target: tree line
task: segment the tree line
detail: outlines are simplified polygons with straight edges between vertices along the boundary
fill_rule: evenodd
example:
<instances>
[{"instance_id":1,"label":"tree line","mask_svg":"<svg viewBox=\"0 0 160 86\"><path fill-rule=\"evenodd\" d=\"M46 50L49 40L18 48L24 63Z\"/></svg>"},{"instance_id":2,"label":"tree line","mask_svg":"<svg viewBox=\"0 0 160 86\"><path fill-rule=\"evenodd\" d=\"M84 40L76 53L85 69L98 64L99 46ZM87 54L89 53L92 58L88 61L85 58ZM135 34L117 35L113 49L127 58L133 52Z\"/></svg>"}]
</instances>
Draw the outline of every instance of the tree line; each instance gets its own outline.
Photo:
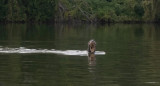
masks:
<instances>
[{"instance_id":1,"label":"tree line","mask_svg":"<svg viewBox=\"0 0 160 86\"><path fill-rule=\"evenodd\" d=\"M160 20L160 8L159 3L160 5L160 0L0 0L0 22L66 22L70 21L75 22L79 21L80 22L84 21L91 22L159 22Z\"/></svg>"},{"instance_id":2,"label":"tree line","mask_svg":"<svg viewBox=\"0 0 160 86\"><path fill-rule=\"evenodd\" d=\"M0 21L3 22L36 22L43 21L41 22L46 21L52 21L54 20L54 16L55 10L54 12L55 4L55 0L0 0Z\"/></svg>"}]
</instances>

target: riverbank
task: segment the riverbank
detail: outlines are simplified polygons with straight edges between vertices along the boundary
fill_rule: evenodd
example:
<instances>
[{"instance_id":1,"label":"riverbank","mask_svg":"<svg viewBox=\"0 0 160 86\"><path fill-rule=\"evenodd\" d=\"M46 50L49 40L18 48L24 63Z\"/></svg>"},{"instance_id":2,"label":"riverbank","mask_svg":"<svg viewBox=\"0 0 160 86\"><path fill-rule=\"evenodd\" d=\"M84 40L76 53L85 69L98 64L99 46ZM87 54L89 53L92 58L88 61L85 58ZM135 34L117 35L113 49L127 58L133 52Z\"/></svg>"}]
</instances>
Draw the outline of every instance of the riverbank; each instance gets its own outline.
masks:
<instances>
[{"instance_id":1,"label":"riverbank","mask_svg":"<svg viewBox=\"0 0 160 86\"><path fill-rule=\"evenodd\" d=\"M27 21L17 21L11 22L13 21L6 21L2 22L1 20L0 24L13 24L11 23L16 24L149 24L147 23L155 24L153 23L157 24L155 23L160 23L160 21L121 21L117 22L115 21L109 22L111 21L107 22L109 21L96 21L92 22L88 21L76 20L69 20L65 21L35 21L37 22L29 21L25 22Z\"/></svg>"}]
</instances>

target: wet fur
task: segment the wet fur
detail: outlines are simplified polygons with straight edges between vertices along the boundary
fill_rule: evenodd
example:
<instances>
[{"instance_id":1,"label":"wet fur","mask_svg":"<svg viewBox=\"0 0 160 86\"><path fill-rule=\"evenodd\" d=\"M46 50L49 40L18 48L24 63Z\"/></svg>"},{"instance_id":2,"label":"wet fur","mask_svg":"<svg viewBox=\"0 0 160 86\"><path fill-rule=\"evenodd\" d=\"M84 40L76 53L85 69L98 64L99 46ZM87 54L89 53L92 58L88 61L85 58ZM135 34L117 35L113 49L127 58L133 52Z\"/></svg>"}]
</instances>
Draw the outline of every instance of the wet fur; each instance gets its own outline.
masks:
<instances>
[{"instance_id":1,"label":"wet fur","mask_svg":"<svg viewBox=\"0 0 160 86\"><path fill-rule=\"evenodd\" d=\"M90 40L88 43L88 53L95 53L96 47L96 42L94 40Z\"/></svg>"}]
</instances>

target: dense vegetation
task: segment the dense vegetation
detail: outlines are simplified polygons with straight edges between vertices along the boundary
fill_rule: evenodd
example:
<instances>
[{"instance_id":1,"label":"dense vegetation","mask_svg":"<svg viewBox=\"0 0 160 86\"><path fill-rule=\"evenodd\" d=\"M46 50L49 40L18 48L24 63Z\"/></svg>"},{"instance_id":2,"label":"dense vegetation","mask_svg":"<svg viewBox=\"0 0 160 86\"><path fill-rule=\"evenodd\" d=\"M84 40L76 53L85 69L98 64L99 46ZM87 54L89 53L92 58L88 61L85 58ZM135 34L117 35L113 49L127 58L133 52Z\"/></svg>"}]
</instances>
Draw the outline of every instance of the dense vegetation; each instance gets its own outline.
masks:
<instances>
[{"instance_id":1,"label":"dense vegetation","mask_svg":"<svg viewBox=\"0 0 160 86\"><path fill-rule=\"evenodd\" d=\"M55 5L55 0L0 0L0 21L3 22L5 21L10 22L28 22L26 21L30 22L45 21L52 21L54 20L54 16L55 10L54 11Z\"/></svg>"},{"instance_id":2,"label":"dense vegetation","mask_svg":"<svg viewBox=\"0 0 160 86\"><path fill-rule=\"evenodd\" d=\"M151 22L160 21L160 8L159 3L160 5L160 0L0 0L0 21L3 22L54 22L54 21L58 22L62 22L73 21L71 22L78 21L99 22Z\"/></svg>"}]
</instances>

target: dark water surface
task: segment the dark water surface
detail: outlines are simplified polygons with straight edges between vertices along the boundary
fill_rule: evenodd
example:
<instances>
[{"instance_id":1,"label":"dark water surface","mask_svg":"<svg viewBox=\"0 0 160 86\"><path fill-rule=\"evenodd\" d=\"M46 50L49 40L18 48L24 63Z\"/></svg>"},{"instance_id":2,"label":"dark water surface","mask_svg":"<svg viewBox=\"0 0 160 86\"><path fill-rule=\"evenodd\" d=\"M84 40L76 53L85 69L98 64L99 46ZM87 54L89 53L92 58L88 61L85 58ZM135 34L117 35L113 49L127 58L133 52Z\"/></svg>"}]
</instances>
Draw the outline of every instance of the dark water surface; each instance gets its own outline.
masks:
<instances>
[{"instance_id":1,"label":"dark water surface","mask_svg":"<svg viewBox=\"0 0 160 86\"><path fill-rule=\"evenodd\" d=\"M1 23L0 28L0 86L160 86L160 26L151 24L125 24L103 25L88 25L84 24L78 25L65 25L59 24L51 25L39 24L41 25L18 24L14 24L2 25ZM93 58L88 58L87 53L86 55L87 44L90 39L95 39L97 43L97 48L98 54L89 56ZM46 53L49 51L51 53ZM55 53L51 52L55 51ZM64 52L65 54L61 53Z\"/></svg>"}]
</instances>

